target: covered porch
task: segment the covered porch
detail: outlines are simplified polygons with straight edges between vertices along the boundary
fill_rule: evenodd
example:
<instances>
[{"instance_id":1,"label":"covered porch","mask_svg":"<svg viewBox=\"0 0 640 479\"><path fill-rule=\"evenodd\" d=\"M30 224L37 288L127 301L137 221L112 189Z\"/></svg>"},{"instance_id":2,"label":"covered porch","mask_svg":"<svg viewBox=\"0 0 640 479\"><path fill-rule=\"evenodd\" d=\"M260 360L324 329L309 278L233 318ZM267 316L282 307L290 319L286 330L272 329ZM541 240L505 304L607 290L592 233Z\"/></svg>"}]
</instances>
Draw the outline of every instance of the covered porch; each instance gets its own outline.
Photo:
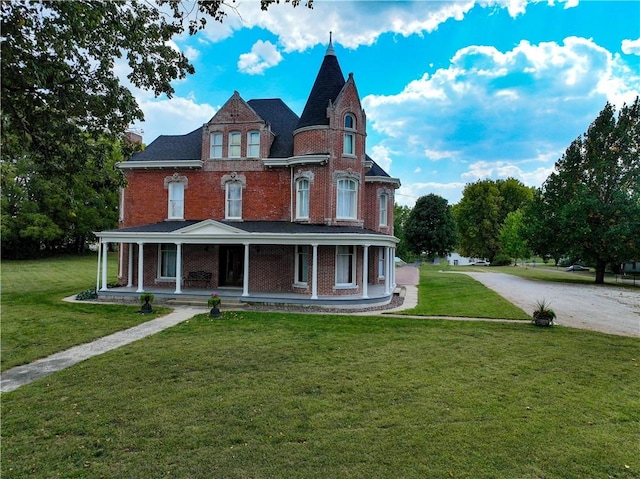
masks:
<instances>
[{"instance_id":1,"label":"covered porch","mask_svg":"<svg viewBox=\"0 0 640 479\"><path fill-rule=\"evenodd\" d=\"M137 297L146 292L153 293L156 298L168 301L205 300L214 291L225 300L237 303L266 303L343 306L358 305L383 305L392 299L395 286L395 237L359 229L275 223L266 224L229 224L208 220L189 222L170 222L96 233L99 238L98 262L96 288L100 297ZM113 242L119 245L118 267L120 286L110 286L107 281L107 250ZM208 280L194 284L189 278L198 269L208 269ZM171 253L171 270L164 270L161 266L169 249ZM337 270L338 264L348 273L346 281ZM349 255L338 255L338 247L347 248ZM205 261L217 261L204 268ZM194 253L201 254L196 262Z\"/></svg>"}]
</instances>

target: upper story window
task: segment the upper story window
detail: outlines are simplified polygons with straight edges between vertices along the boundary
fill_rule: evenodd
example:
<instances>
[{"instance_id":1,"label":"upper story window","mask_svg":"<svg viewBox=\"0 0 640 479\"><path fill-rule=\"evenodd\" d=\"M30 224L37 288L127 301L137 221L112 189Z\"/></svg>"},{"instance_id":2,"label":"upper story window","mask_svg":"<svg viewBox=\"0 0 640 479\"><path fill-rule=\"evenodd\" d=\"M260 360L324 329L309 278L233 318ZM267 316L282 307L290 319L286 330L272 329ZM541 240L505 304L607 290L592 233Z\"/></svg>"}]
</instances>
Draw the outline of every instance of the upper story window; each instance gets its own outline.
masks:
<instances>
[{"instance_id":1,"label":"upper story window","mask_svg":"<svg viewBox=\"0 0 640 479\"><path fill-rule=\"evenodd\" d=\"M226 183L226 194L225 217L227 219L242 219L242 183L239 181L231 181Z\"/></svg>"},{"instance_id":2,"label":"upper story window","mask_svg":"<svg viewBox=\"0 0 640 479\"><path fill-rule=\"evenodd\" d=\"M357 219L357 184L355 180L347 179L340 179L337 183L337 210L336 215L337 219Z\"/></svg>"},{"instance_id":3,"label":"upper story window","mask_svg":"<svg viewBox=\"0 0 640 479\"><path fill-rule=\"evenodd\" d=\"M356 124L355 117L351 114L347 114L344 118L344 130L345 128L343 147L343 153L347 155L355 155L355 132Z\"/></svg>"},{"instance_id":4,"label":"upper story window","mask_svg":"<svg viewBox=\"0 0 640 479\"><path fill-rule=\"evenodd\" d=\"M240 158L241 154L241 132L230 132L229 137L228 154L229 158Z\"/></svg>"},{"instance_id":5,"label":"upper story window","mask_svg":"<svg viewBox=\"0 0 640 479\"><path fill-rule=\"evenodd\" d=\"M385 192L379 196L379 226L388 226L388 196Z\"/></svg>"},{"instance_id":6,"label":"upper story window","mask_svg":"<svg viewBox=\"0 0 640 479\"><path fill-rule=\"evenodd\" d=\"M296 202L296 219L309 219L309 189L310 183L308 179L299 179L296 184L297 189Z\"/></svg>"},{"instance_id":7,"label":"upper story window","mask_svg":"<svg viewBox=\"0 0 640 479\"><path fill-rule=\"evenodd\" d=\"M216 132L210 134L210 158L222 158L223 150L223 137L222 133Z\"/></svg>"},{"instance_id":8,"label":"upper story window","mask_svg":"<svg viewBox=\"0 0 640 479\"><path fill-rule=\"evenodd\" d=\"M185 185L181 182L173 181L168 184L168 219L184 219L184 189Z\"/></svg>"},{"instance_id":9,"label":"upper story window","mask_svg":"<svg viewBox=\"0 0 640 479\"><path fill-rule=\"evenodd\" d=\"M247 133L247 157L252 158L258 158L260 155L260 135L259 131L251 131Z\"/></svg>"}]
</instances>

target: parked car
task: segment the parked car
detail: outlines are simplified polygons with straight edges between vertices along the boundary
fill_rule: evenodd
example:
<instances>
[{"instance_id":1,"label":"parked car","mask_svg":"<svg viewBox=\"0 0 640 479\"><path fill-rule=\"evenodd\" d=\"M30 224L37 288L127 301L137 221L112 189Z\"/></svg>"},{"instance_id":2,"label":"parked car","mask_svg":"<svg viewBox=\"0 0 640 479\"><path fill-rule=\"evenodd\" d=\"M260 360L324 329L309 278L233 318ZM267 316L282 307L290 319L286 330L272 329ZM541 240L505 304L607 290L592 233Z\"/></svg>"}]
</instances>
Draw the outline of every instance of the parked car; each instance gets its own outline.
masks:
<instances>
[{"instance_id":1,"label":"parked car","mask_svg":"<svg viewBox=\"0 0 640 479\"><path fill-rule=\"evenodd\" d=\"M470 264L472 266L489 266L490 264L489 262L482 260L478 261L477 261Z\"/></svg>"},{"instance_id":2,"label":"parked car","mask_svg":"<svg viewBox=\"0 0 640 479\"><path fill-rule=\"evenodd\" d=\"M568 267L566 269L567 272L576 271L589 271L589 268L587 268L581 265L576 264Z\"/></svg>"}]
</instances>

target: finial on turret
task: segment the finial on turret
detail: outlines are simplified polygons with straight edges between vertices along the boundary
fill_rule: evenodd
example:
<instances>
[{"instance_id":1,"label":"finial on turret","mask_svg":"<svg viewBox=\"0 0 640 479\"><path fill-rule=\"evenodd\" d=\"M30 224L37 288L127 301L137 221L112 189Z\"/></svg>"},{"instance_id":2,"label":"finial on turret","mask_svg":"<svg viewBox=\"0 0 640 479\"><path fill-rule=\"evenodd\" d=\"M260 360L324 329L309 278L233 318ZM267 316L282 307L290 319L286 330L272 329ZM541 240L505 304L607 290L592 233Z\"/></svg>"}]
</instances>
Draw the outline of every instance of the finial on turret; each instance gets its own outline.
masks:
<instances>
[{"instance_id":1,"label":"finial on turret","mask_svg":"<svg viewBox=\"0 0 640 479\"><path fill-rule=\"evenodd\" d=\"M335 51L333 47L332 40L332 33L330 30L330 39L328 47L326 52L326 56L333 55L331 56L336 56Z\"/></svg>"}]
</instances>

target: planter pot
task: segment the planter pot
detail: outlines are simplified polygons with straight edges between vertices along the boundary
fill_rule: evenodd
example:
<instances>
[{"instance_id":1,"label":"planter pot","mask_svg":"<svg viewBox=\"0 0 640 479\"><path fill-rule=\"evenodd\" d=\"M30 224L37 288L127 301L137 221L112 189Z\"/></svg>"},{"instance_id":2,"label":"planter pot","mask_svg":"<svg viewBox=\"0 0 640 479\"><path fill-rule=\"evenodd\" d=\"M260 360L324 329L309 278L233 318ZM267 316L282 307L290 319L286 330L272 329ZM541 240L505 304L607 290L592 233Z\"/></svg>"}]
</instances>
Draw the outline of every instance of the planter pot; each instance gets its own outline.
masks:
<instances>
[{"instance_id":1,"label":"planter pot","mask_svg":"<svg viewBox=\"0 0 640 479\"><path fill-rule=\"evenodd\" d=\"M543 326L541 327L551 326L553 323L553 318L548 317L544 316L535 316L534 314L533 321L536 326Z\"/></svg>"},{"instance_id":2,"label":"planter pot","mask_svg":"<svg viewBox=\"0 0 640 479\"><path fill-rule=\"evenodd\" d=\"M214 306L210 311L210 318L219 318L221 314L219 308L216 306Z\"/></svg>"}]
</instances>

